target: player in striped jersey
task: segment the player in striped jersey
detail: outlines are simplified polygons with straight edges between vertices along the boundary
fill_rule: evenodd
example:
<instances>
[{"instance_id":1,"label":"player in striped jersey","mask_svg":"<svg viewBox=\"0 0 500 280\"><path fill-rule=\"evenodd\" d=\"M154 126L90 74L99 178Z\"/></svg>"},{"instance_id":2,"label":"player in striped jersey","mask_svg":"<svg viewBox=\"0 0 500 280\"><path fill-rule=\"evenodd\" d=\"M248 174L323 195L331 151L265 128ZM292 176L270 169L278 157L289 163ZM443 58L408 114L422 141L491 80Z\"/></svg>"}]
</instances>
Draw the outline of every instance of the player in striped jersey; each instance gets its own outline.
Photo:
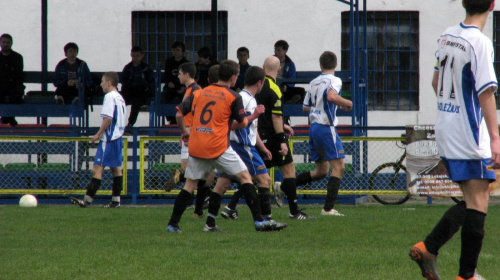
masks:
<instances>
[{"instance_id":1,"label":"player in striped jersey","mask_svg":"<svg viewBox=\"0 0 500 280\"><path fill-rule=\"evenodd\" d=\"M120 195L123 183L122 169L123 155L123 135L126 123L126 105L124 99L117 90L117 86L119 81L118 74L114 72L105 72L102 77L101 86L105 94L101 114L103 121L99 130L91 139L92 143L100 139L93 165L93 176L90 182L87 186L86 194L83 199L72 197L70 198L73 203L82 207L88 207L92 203L96 193L100 187L102 178L102 174L105 166L110 167L113 178L112 191L112 202L105 207L120 207Z\"/></svg>"},{"instance_id":2,"label":"player in striped jersey","mask_svg":"<svg viewBox=\"0 0 500 280\"><path fill-rule=\"evenodd\" d=\"M440 279L436 259L439 249L461 228L461 248L460 266L457 280L472 279L484 279L477 275L476 269L484 235L484 224L488 206L490 182L495 181L495 173L492 169L500 168L500 143L494 94L497 90L497 82L493 64L493 50L491 40L482 33L490 11L494 9L494 0L463 0L462 3L467 13L464 21L446 30L440 37L436 54L437 62L432 82L437 99L436 139L440 156L444 162L450 179L460 185L464 201L450 208L423 242L416 243L410 250L410 256L419 266L425 279Z\"/></svg>"},{"instance_id":3,"label":"player in striped jersey","mask_svg":"<svg viewBox=\"0 0 500 280\"><path fill-rule=\"evenodd\" d=\"M297 185L303 185L313 181L323 179L328 175L329 167L332 169L327 186L327 195L321 215L344 216L334 209L334 204L338 194L344 171L344 160L345 156L343 146L340 138L335 128L338 122L336 115L337 109L351 110L353 102L340 96L342 84L342 80L334 75L337 64L337 57L333 52L325 51L319 58L321 74L311 82L303 104L303 110L309 113L309 119L311 124L309 134L309 140L311 160L315 162L315 170L302 173L297 176Z\"/></svg>"}]
</instances>

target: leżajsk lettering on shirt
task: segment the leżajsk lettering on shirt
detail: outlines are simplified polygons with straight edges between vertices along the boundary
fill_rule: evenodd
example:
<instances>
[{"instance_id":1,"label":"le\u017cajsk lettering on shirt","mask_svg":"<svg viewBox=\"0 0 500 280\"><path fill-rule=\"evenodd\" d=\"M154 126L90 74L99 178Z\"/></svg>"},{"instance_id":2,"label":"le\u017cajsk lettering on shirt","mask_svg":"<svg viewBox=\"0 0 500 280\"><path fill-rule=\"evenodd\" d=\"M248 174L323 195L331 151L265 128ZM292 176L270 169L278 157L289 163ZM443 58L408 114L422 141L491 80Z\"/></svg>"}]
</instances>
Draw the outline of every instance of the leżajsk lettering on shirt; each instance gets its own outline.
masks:
<instances>
[{"instance_id":1,"label":"le\u017cajsk lettering on shirt","mask_svg":"<svg viewBox=\"0 0 500 280\"><path fill-rule=\"evenodd\" d=\"M439 74L437 93L436 139L440 156L449 159L486 159L491 157L490 139L479 102L479 95L492 86L496 90L498 85L493 66L493 51L492 42L476 26L468 26L462 23L449 28L440 36L436 53L437 63L435 69Z\"/></svg>"},{"instance_id":2,"label":"le\u017cajsk lettering on shirt","mask_svg":"<svg viewBox=\"0 0 500 280\"><path fill-rule=\"evenodd\" d=\"M258 119L256 118L252 123L245 128L236 130L230 130L230 140L244 145L251 146L256 146L257 125ZM239 93L242 98L243 105L247 119L254 112L257 106L257 103L253 95L247 91L243 89Z\"/></svg>"},{"instance_id":3,"label":"le\u017cajsk lettering on shirt","mask_svg":"<svg viewBox=\"0 0 500 280\"><path fill-rule=\"evenodd\" d=\"M105 142L116 140L122 136L126 125L126 105L124 100L122 96L116 91L111 91L105 95L101 111L101 118L111 118L112 120L111 124L101 136L100 139Z\"/></svg>"},{"instance_id":4,"label":"le\u017cajsk lettering on shirt","mask_svg":"<svg viewBox=\"0 0 500 280\"><path fill-rule=\"evenodd\" d=\"M340 78L336 77L332 74L322 74L310 82L308 90L304 99L303 106L310 108L309 119L311 124L315 123L332 126L336 126L338 122L336 115L337 105L330 102L327 99L329 89L331 89L338 94L340 94L342 86L342 82Z\"/></svg>"}]
</instances>

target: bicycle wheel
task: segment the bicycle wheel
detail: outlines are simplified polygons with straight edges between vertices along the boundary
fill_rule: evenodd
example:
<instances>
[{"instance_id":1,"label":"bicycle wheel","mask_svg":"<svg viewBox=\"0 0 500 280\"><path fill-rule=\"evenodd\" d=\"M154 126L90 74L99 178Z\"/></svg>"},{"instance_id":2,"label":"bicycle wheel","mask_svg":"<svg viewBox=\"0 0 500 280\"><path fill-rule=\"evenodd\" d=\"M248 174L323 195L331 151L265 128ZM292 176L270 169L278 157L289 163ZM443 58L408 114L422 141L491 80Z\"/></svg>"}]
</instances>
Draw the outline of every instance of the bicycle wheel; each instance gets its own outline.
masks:
<instances>
[{"instance_id":1,"label":"bicycle wheel","mask_svg":"<svg viewBox=\"0 0 500 280\"><path fill-rule=\"evenodd\" d=\"M400 163L394 162L390 163L385 163L377 167L372 173L369 179L369 189L375 191L405 191L405 194L372 195L375 200L384 205L400 205L407 201L411 196L407 191L406 180L406 167Z\"/></svg>"}]
</instances>

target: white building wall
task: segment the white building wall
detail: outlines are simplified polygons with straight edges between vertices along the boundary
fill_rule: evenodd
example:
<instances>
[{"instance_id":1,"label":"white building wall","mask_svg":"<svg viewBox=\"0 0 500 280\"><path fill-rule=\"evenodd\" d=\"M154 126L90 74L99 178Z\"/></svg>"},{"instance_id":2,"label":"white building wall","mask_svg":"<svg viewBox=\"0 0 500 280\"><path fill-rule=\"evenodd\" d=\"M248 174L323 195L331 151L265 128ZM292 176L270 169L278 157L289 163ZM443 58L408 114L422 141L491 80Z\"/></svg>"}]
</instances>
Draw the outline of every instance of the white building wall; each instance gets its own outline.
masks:
<instances>
[{"instance_id":1,"label":"white building wall","mask_svg":"<svg viewBox=\"0 0 500 280\"><path fill-rule=\"evenodd\" d=\"M325 50L335 51L340 58L341 12L350 10L348 5L334 0L219 0L219 10L228 12L228 58L236 60L236 49L244 45L250 49L250 65L261 65L266 57L273 54L274 41L285 39L290 43L289 56L294 60L298 71L306 71L319 70L318 57ZM76 42L80 48L79 57L87 62L92 71L121 71L124 65L130 61L131 35L131 11L168 11L211 10L211 0L142 0L48 0L48 45L49 49L48 58L49 71L53 71L58 61L64 58L63 46L70 41ZM436 40L446 27L456 24L464 19L465 13L459 0L367 0L368 11L420 11L420 110L408 112L368 111L368 124L372 126L397 126L409 124L424 124L433 123L436 114L434 94L431 87ZM10 33L14 39L13 49L24 55L25 71L41 71L41 0L4 0L0 12L0 33ZM492 14L483 32L492 38ZM141 112L138 125L147 125L147 114ZM39 89L39 85L28 85L27 90ZM98 117L100 109L96 108L92 114ZM350 123L349 119L343 119L342 123ZM99 124L91 120L91 124Z\"/></svg>"}]
</instances>

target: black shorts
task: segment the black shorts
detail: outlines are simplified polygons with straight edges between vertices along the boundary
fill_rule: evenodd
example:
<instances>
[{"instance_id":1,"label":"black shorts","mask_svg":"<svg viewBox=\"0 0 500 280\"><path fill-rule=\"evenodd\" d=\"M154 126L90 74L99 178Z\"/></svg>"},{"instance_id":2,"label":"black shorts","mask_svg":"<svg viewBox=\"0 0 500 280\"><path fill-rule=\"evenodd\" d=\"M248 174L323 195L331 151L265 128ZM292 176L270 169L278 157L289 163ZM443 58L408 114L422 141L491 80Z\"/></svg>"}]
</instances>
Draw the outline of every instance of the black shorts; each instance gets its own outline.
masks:
<instances>
[{"instance_id":1,"label":"black shorts","mask_svg":"<svg viewBox=\"0 0 500 280\"><path fill-rule=\"evenodd\" d=\"M260 131L259 134L260 137L266 147L272 154L272 160L264 160L267 169L268 168L278 166L282 166L293 162L293 159L291 151L289 147L289 143L287 141L288 153L284 156L279 153L281 148L281 144L275 132ZM264 158L262 154L260 155Z\"/></svg>"}]
</instances>

